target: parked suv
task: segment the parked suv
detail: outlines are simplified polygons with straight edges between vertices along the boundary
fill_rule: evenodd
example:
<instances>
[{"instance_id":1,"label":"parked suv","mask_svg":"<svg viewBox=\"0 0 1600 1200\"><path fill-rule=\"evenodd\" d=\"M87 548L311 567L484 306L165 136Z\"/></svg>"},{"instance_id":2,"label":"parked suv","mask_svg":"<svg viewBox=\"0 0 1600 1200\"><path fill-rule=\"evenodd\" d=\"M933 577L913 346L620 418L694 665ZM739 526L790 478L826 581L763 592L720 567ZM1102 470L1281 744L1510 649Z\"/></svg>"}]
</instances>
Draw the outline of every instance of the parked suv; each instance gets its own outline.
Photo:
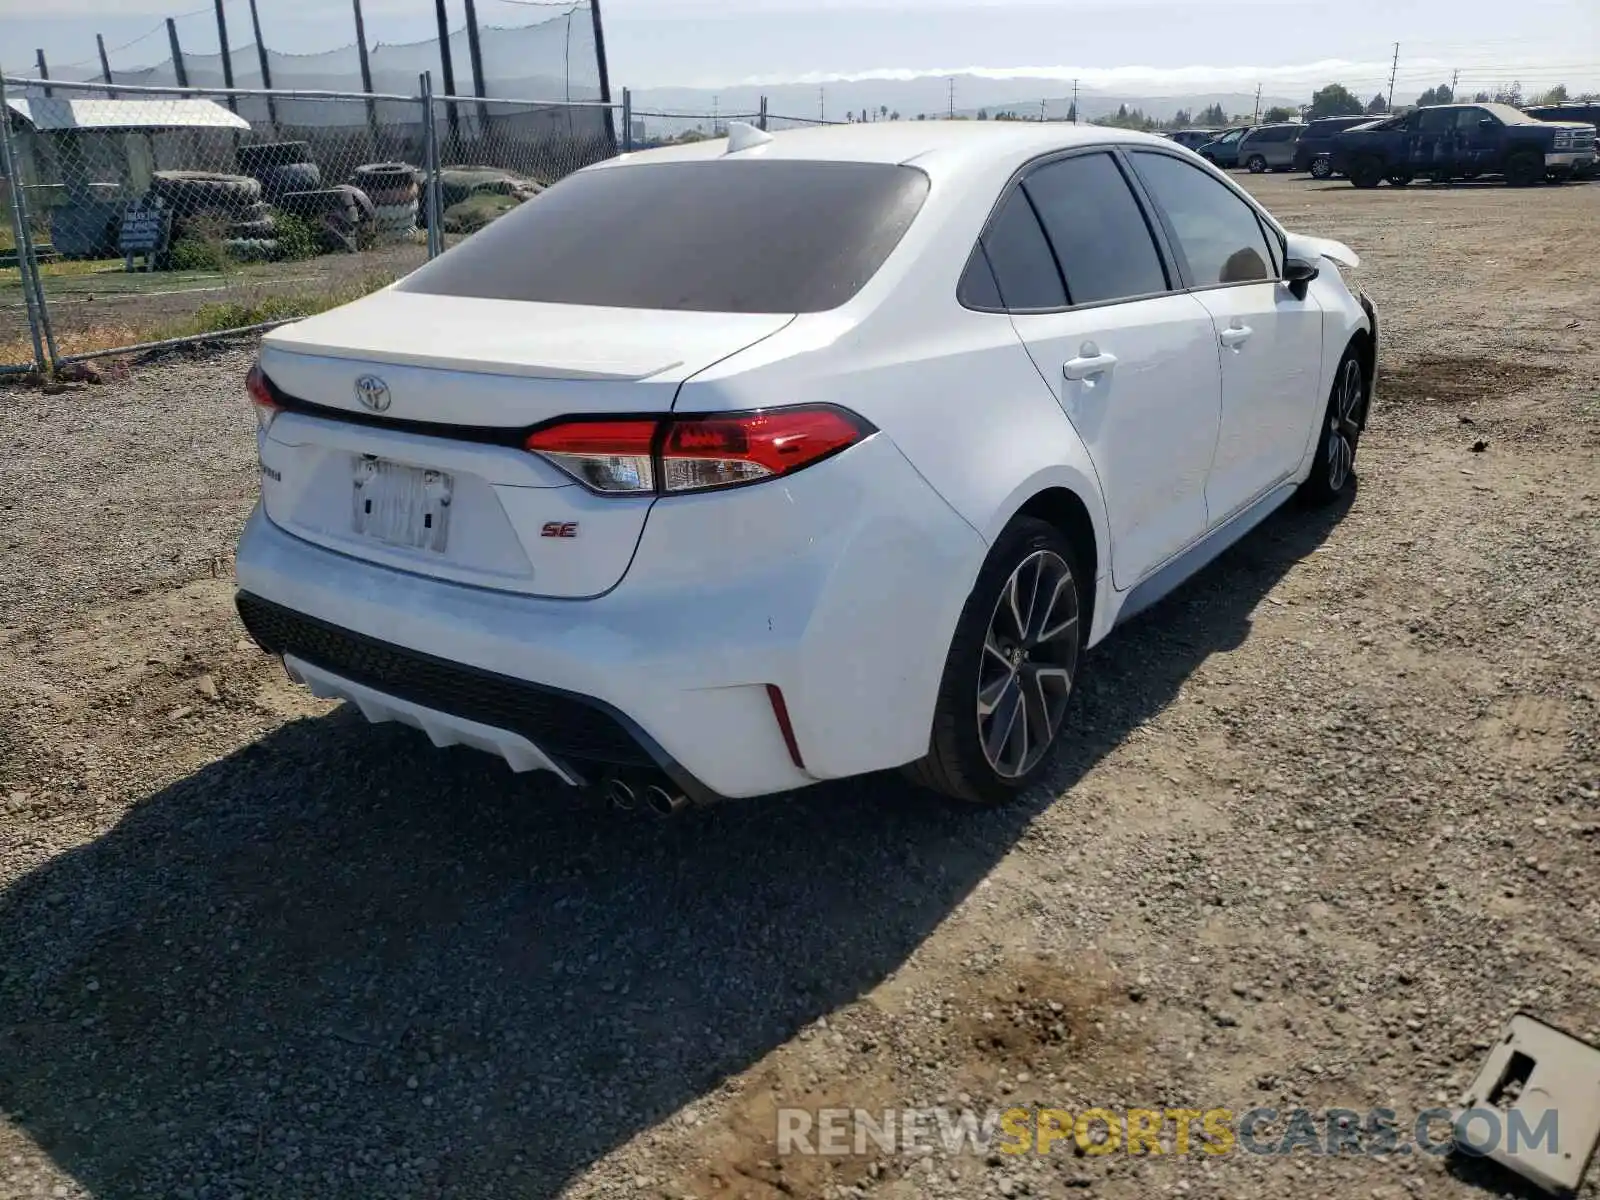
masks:
<instances>
[{"instance_id":1,"label":"parked suv","mask_svg":"<svg viewBox=\"0 0 1600 1200\"><path fill-rule=\"evenodd\" d=\"M1188 149L1197 150L1214 140L1217 135L1217 131L1204 129L1184 129L1173 131L1167 135L1174 142Z\"/></svg>"},{"instance_id":2,"label":"parked suv","mask_svg":"<svg viewBox=\"0 0 1600 1200\"><path fill-rule=\"evenodd\" d=\"M1326 179L1332 177L1332 150L1335 137L1342 131L1376 123L1380 119L1369 116L1339 116L1321 118L1311 121L1295 144L1293 170L1307 172L1317 179Z\"/></svg>"},{"instance_id":3,"label":"parked suv","mask_svg":"<svg viewBox=\"0 0 1600 1200\"><path fill-rule=\"evenodd\" d=\"M1251 127L1244 126L1218 131L1213 140L1200 147L1196 152L1203 158L1219 167L1230 168L1239 166L1239 145L1241 140Z\"/></svg>"},{"instance_id":4,"label":"parked suv","mask_svg":"<svg viewBox=\"0 0 1600 1200\"><path fill-rule=\"evenodd\" d=\"M1527 114L1541 121L1559 124L1578 122L1600 127L1600 102L1578 102L1536 106L1525 109ZM1587 177L1596 174L1596 165L1574 169L1574 177Z\"/></svg>"},{"instance_id":5,"label":"parked suv","mask_svg":"<svg viewBox=\"0 0 1600 1200\"><path fill-rule=\"evenodd\" d=\"M1581 122L1543 122L1505 104L1478 104L1427 106L1370 126L1344 131L1336 136L1331 168L1347 175L1357 188L1372 188L1387 178L1392 185L1404 186L1420 175L1437 181L1500 174L1510 186L1531 186L1549 177L1557 181L1591 168L1595 160L1596 127Z\"/></svg>"},{"instance_id":6,"label":"parked suv","mask_svg":"<svg viewBox=\"0 0 1600 1200\"><path fill-rule=\"evenodd\" d=\"M1307 126L1299 123L1283 123L1260 126L1248 131L1239 142L1237 162L1256 174L1272 171L1289 170L1293 165L1297 143Z\"/></svg>"}]
</instances>

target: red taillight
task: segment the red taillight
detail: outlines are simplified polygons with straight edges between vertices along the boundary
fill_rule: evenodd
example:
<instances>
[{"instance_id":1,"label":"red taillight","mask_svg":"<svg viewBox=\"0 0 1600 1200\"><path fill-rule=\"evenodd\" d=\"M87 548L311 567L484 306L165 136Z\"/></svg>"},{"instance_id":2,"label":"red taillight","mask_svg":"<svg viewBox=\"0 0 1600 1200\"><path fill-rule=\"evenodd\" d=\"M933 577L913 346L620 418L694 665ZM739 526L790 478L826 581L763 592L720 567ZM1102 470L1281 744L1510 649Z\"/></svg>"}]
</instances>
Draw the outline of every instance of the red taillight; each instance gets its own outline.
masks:
<instances>
[{"instance_id":1,"label":"red taillight","mask_svg":"<svg viewBox=\"0 0 1600 1200\"><path fill-rule=\"evenodd\" d=\"M254 364L247 377L246 388L256 414L259 429L264 430L270 426L274 418L282 409L273 394L272 388L258 364Z\"/></svg>"},{"instance_id":2,"label":"red taillight","mask_svg":"<svg viewBox=\"0 0 1600 1200\"><path fill-rule=\"evenodd\" d=\"M593 490L606 494L683 493L740 485L792 473L843 450L875 432L875 428L853 413L831 406L804 406L742 413L666 417L659 420L619 419L582 419L562 422L535 432L526 440L526 448L544 457Z\"/></svg>"}]
</instances>

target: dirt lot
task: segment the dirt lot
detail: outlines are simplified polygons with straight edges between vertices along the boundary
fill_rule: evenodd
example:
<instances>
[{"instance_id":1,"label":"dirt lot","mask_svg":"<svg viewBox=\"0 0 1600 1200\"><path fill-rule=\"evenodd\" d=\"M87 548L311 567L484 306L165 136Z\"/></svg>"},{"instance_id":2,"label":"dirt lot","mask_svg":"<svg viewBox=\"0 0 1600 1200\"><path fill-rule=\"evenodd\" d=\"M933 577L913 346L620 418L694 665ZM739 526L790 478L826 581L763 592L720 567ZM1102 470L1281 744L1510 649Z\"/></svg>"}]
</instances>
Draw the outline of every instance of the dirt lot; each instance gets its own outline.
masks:
<instances>
[{"instance_id":1,"label":"dirt lot","mask_svg":"<svg viewBox=\"0 0 1600 1200\"><path fill-rule=\"evenodd\" d=\"M1047 788L1005 812L956 812L882 778L655 823L618 816L304 698L246 642L230 608L228 551L254 493L251 425L240 390L247 352L144 368L131 381L53 397L2 391L0 612L0 1197L829 1197L1473 1197L1506 1190L1504 1179L1427 1156L1078 1155L1064 1141L1048 1157L965 1154L775 1158L775 1107L988 1106L1397 1109L1401 1118L1458 1098L1502 1021L1520 1005L1600 1039L1600 402L1600 278L1591 255L1600 187L1376 190L1269 176L1251 183L1291 226L1350 241L1384 319L1379 406L1361 452L1355 502L1334 514L1281 513L1179 594L1090 656L1072 740Z\"/></svg>"}]
</instances>

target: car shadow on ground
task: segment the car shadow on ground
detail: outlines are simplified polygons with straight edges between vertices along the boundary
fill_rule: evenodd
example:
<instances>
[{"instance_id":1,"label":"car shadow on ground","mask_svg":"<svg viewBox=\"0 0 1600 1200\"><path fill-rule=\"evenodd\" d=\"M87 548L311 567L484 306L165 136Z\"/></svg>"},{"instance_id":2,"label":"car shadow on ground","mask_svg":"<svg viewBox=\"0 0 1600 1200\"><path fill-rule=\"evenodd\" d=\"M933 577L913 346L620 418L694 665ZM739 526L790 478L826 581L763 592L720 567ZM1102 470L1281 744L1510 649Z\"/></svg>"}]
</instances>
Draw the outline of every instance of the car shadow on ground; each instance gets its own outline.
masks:
<instances>
[{"instance_id":1,"label":"car shadow on ground","mask_svg":"<svg viewBox=\"0 0 1600 1200\"><path fill-rule=\"evenodd\" d=\"M991 812L944 805L884 776L819 788L794 798L734 804L669 821L611 814L468 752L436 753L409 730L370 728L344 712L294 723L146 799L100 839L50 861L0 894L0 1107L66 1170L99 1196L550 1195L617 1145L696 1099L893 972L1012 847L1031 820L1144 721L1161 711L1205 658L1241 644L1262 596L1329 535L1346 506L1313 513L1291 504L1190 584L1093 653L1049 793Z\"/></svg>"}]
</instances>

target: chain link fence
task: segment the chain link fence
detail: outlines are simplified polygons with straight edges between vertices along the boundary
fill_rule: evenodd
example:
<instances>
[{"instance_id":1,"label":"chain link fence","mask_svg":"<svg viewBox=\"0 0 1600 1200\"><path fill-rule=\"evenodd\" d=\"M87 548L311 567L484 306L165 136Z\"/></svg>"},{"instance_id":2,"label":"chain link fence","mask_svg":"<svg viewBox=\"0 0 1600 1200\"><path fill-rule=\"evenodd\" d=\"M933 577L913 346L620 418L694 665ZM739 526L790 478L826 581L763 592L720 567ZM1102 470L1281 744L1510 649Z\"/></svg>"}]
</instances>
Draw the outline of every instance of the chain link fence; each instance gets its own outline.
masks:
<instances>
[{"instance_id":1,"label":"chain link fence","mask_svg":"<svg viewBox=\"0 0 1600 1200\"><path fill-rule=\"evenodd\" d=\"M615 154L615 113L603 102L548 103L432 96L426 76L419 96L89 85L52 82L49 98L36 89L4 99L7 156L0 165L9 231L0 243L0 370L53 365L282 323L324 309L386 285L573 171Z\"/></svg>"},{"instance_id":2,"label":"chain link fence","mask_svg":"<svg viewBox=\"0 0 1600 1200\"><path fill-rule=\"evenodd\" d=\"M40 80L0 82L0 374L57 369L74 363L270 327L336 306L392 282L570 174L622 151L726 135L729 123L741 121L775 130L824 122L751 113L634 112L625 92L623 103L433 96L430 76L422 75L418 95L90 84L51 81L48 97Z\"/></svg>"}]
</instances>

